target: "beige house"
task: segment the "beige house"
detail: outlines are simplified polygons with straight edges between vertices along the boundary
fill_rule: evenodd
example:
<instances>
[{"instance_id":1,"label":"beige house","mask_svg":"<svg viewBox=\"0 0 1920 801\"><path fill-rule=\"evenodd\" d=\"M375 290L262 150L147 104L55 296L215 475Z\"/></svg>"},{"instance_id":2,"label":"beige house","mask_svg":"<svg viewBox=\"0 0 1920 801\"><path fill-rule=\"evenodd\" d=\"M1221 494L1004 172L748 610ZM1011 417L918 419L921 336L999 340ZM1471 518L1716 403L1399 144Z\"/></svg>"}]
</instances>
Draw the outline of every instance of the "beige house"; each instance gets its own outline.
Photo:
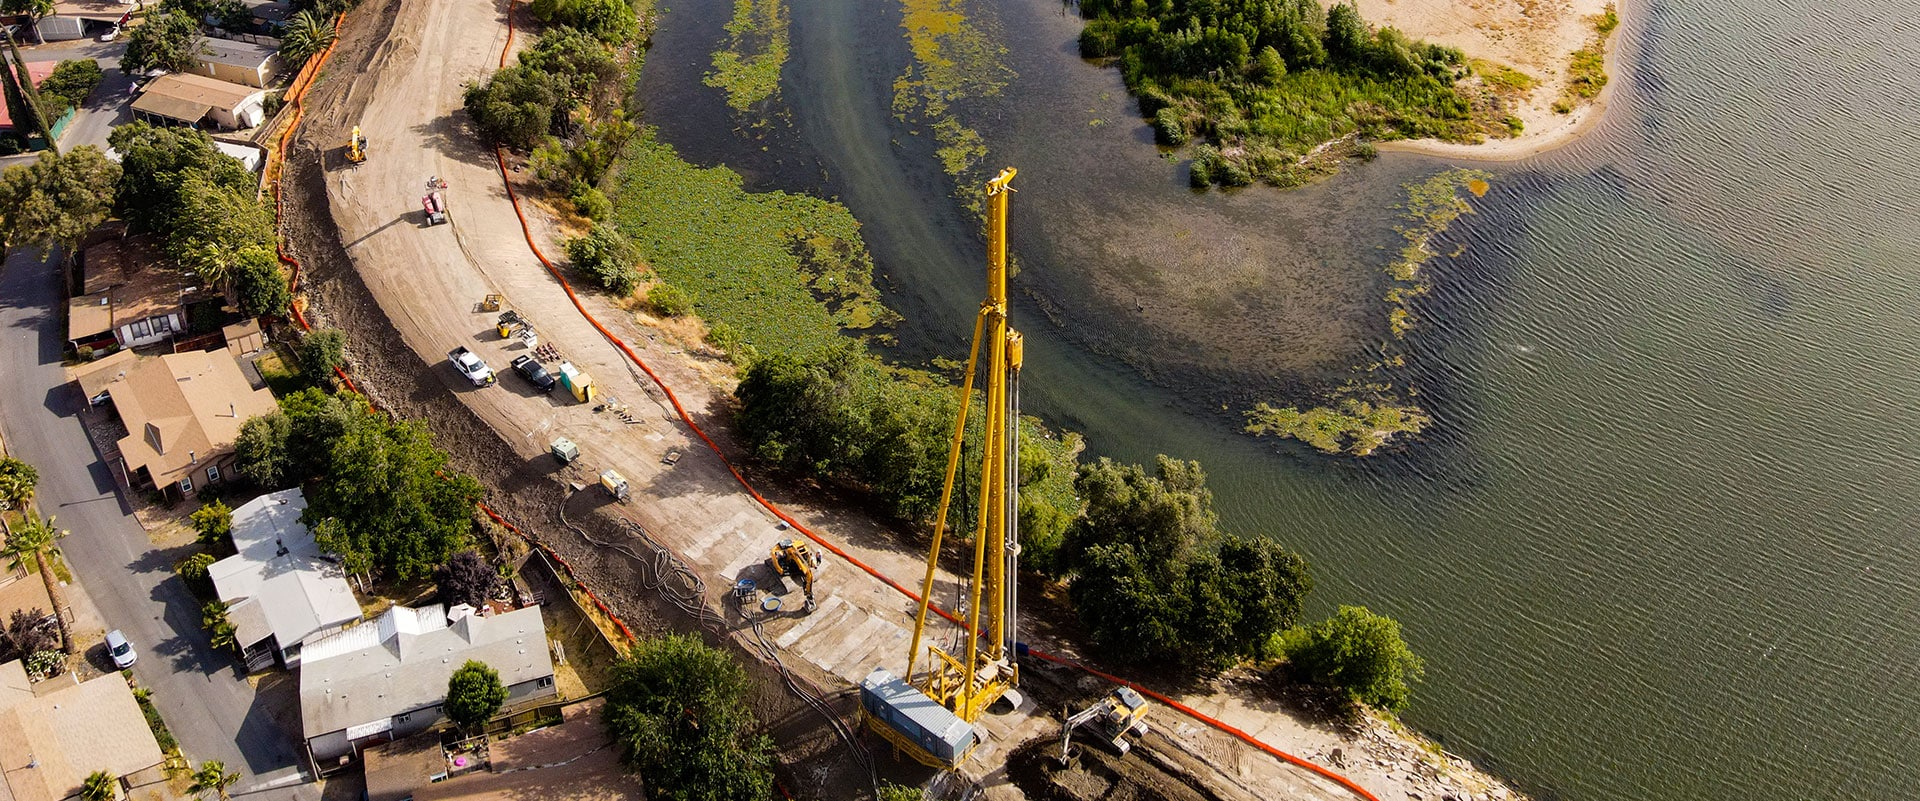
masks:
<instances>
[{"instance_id":1,"label":"beige house","mask_svg":"<svg viewBox=\"0 0 1920 801\"><path fill-rule=\"evenodd\" d=\"M202 41L197 54L193 72L222 81L257 88L264 88L282 72L282 62L276 48L261 44L217 38L208 38Z\"/></svg>"},{"instance_id":2,"label":"beige house","mask_svg":"<svg viewBox=\"0 0 1920 801\"><path fill-rule=\"evenodd\" d=\"M165 758L124 677L114 672L77 684L69 675L48 679L37 693L30 685L21 661L0 664L0 768L6 779L0 789L14 801L56 801L77 797L88 774L104 770L120 778L123 788L163 781L161 766Z\"/></svg>"},{"instance_id":3,"label":"beige house","mask_svg":"<svg viewBox=\"0 0 1920 801\"><path fill-rule=\"evenodd\" d=\"M270 391L252 386L228 350L194 351L142 358L124 350L75 371L75 377L90 402L112 401L128 434L118 442L121 472L129 487L152 487L175 498L191 497L199 486L220 481L233 469L233 444L243 423L249 418L274 412L278 407Z\"/></svg>"},{"instance_id":4,"label":"beige house","mask_svg":"<svg viewBox=\"0 0 1920 801\"><path fill-rule=\"evenodd\" d=\"M187 279L161 255L156 241L145 235L124 238L111 236L86 247L82 252L84 293L69 299L69 343L75 347L85 346L100 350L112 345L127 348L164 342L187 330L184 300Z\"/></svg>"},{"instance_id":5,"label":"beige house","mask_svg":"<svg viewBox=\"0 0 1920 801\"><path fill-rule=\"evenodd\" d=\"M132 104L134 118L160 125L180 125L227 130L254 128L263 120L266 90L189 73L174 73L155 78Z\"/></svg>"}]
</instances>

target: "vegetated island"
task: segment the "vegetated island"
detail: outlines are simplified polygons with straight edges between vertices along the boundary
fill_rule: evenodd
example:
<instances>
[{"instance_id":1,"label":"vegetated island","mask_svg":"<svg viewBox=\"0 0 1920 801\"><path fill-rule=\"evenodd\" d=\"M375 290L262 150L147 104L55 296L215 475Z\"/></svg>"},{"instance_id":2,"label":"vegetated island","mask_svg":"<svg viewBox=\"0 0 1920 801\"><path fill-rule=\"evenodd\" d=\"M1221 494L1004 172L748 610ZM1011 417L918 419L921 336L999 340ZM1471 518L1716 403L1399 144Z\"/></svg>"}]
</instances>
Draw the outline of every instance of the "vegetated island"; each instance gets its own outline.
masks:
<instances>
[{"instance_id":1,"label":"vegetated island","mask_svg":"<svg viewBox=\"0 0 1920 801\"><path fill-rule=\"evenodd\" d=\"M1429 140L1469 154L1491 141L1518 142L1532 126L1541 128L1529 144L1564 140L1588 115L1573 114L1595 100L1605 83L1605 45L1618 21L1611 4L1575 21L1588 33L1564 46L1563 24L1541 27L1560 36L1554 43L1540 44L1540 36L1513 37L1533 52L1546 48L1565 53L1565 68L1542 79L1502 62L1523 54L1517 49L1496 47L1480 26L1461 29L1455 3L1436 0L1368 5L1413 29L1370 26L1355 1L1324 7L1316 0L1225 0L1203 4L1162 0L1084 0L1080 9L1088 21L1079 41L1083 56L1116 64L1162 146L1191 146L1190 178L1194 187L1248 185L1257 179L1279 187L1297 186L1335 172L1346 158L1372 159L1380 141ZM1430 33L1473 45L1476 58L1460 46L1415 37ZM1508 24L1481 12L1484 26ZM1539 114L1542 104L1565 122ZM1542 15L1559 21L1569 12Z\"/></svg>"}]
</instances>

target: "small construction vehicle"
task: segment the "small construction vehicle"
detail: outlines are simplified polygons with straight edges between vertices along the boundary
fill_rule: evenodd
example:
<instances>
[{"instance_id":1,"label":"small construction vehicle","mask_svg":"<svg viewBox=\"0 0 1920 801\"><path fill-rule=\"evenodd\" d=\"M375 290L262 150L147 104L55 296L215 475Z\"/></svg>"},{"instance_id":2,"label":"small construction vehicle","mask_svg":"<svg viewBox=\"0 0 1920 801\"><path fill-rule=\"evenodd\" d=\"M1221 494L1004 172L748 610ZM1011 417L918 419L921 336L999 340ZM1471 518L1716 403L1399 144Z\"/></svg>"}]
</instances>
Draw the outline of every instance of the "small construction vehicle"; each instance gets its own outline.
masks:
<instances>
[{"instance_id":1,"label":"small construction vehicle","mask_svg":"<svg viewBox=\"0 0 1920 801\"><path fill-rule=\"evenodd\" d=\"M477 308L479 311L488 312L493 312L500 311L503 303L503 296L499 294L487 294Z\"/></svg>"},{"instance_id":2,"label":"small construction vehicle","mask_svg":"<svg viewBox=\"0 0 1920 801\"><path fill-rule=\"evenodd\" d=\"M466 347L462 346L449 352L448 357L458 371L477 387L485 387L498 381L490 367L476 354Z\"/></svg>"},{"instance_id":3,"label":"small construction vehicle","mask_svg":"<svg viewBox=\"0 0 1920 801\"><path fill-rule=\"evenodd\" d=\"M524 324L524 321L516 311L509 309L501 312L497 320L496 327L497 332L502 339L508 338L516 328Z\"/></svg>"},{"instance_id":4,"label":"small construction vehicle","mask_svg":"<svg viewBox=\"0 0 1920 801\"><path fill-rule=\"evenodd\" d=\"M449 219L445 198L443 192L448 187L444 181L435 176L429 178L427 182L427 193L421 200L426 213L427 222L429 226L447 223Z\"/></svg>"},{"instance_id":5,"label":"small construction vehicle","mask_svg":"<svg viewBox=\"0 0 1920 801\"><path fill-rule=\"evenodd\" d=\"M1060 759L1064 765L1070 760L1070 738L1077 728L1085 726L1097 733L1100 740L1106 743L1123 757L1132 747L1125 735L1144 736L1148 730L1145 719L1149 706L1145 698L1132 688L1123 686L1117 688L1092 706L1067 718L1063 725Z\"/></svg>"},{"instance_id":6,"label":"small construction vehicle","mask_svg":"<svg viewBox=\"0 0 1920 801\"><path fill-rule=\"evenodd\" d=\"M353 164L359 164L364 162L366 158L366 139L363 135L359 126L354 126L346 151L346 159Z\"/></svg>"},{"instance_id":7,"label":"small construction vehicle","mask_svg":"<svg viewBox=\"0 0 1920 801\"><path fill-rule=\"evenodd\" d=\"M824 559L805 544L786 537L772 547L768 564L775 574L791 579L799 584L804 594L804 611L810 613L816 609L814 589L816 573Z\"/></svg>"}]
</instances>

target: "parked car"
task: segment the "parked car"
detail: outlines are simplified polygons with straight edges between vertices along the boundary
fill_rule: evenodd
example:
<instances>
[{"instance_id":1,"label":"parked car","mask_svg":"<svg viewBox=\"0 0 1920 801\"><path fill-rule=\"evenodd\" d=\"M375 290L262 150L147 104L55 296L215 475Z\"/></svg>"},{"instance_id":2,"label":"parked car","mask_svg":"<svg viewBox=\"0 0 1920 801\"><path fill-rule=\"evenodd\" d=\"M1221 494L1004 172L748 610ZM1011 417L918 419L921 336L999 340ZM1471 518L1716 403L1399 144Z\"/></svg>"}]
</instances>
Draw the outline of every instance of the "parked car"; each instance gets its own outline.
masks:
<instances>
[{"instance_id":1,"label":"parked car","mask_svg":"<svg viewBox=\"0 0 1920 801\"><path fill-rule=\"evenodd\" d=\"M120 669L131 668L137 660L137 654L131 644L120 630L114 630L107 633L105 638L106 648L116 667Z\"/></svg>"},{"instance_id":2,"label":"parked car","mask_svg":"<svg viewBox=\"0 0 1920 801\"><path fill-rule=\"evenodd\" d=\"M497 379L493 372L480 357L464 345L449 352L449 358L458 371L477 387L482 387L495 383Z\"/></svg>"},{"instance_id":3,"label":"parked car","mask_svg":"<svg viewBox=\"0 0 1920 801\"><path fill-rule=\"evenodd\" d=\"M118 38L121 32L121 27L118 25L114 25L98 37L98 42L113 42Z\"/></svg>"},{"instance_id":4,"label":"parked car","mask_svg":"<svg viewBox=\"0 0 1920 801\"><path fill-rule=\"evenodd\" d=\"M511 365L515 372L527 381L543 392L551 392L557 384L556 378L546 370L540 362L527 355L521 355L512 360Z\"/></svg>"}]
</instances>

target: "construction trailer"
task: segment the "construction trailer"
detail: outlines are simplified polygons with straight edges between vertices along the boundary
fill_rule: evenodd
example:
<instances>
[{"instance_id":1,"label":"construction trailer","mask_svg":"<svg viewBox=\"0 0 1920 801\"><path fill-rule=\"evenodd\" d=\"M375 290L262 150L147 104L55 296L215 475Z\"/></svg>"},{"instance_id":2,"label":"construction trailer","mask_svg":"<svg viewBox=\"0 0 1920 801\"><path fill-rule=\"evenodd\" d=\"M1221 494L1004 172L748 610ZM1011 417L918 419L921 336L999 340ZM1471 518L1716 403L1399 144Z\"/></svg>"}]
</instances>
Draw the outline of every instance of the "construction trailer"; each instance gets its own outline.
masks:
<instances>
[{"instance_id":1,"label":"construction trailer","mask_svg":"<svg viewBox=\"0 0 1920 801\"><path fill-rule=\"evenodd\" d=\"M1023 352L1021 335L1011 327L1008 314L1007 211L1016 169L1006 168L986 184L988 231L987 297L976 317L972 346L958 395L959 410L953 431L941 499L936 514L909 652L904 691L871 675L862 688L862 716L868 727L895 745L898 752L935 768L953 768L964 762L972 750L949 730L932 727L930 707L943 710L969 729L989 709L1004 698L1017 705L1019 676L1017 626L1019 376ZM976 374L985 372L984 443L980 450L978 509L972 533L973 555L971 576L961 576L966 599L961 647L951 653L935 644L927 646L924 672L918 672L933 587L967 429L967 417Z\"/></svg>"}]
</instances>

